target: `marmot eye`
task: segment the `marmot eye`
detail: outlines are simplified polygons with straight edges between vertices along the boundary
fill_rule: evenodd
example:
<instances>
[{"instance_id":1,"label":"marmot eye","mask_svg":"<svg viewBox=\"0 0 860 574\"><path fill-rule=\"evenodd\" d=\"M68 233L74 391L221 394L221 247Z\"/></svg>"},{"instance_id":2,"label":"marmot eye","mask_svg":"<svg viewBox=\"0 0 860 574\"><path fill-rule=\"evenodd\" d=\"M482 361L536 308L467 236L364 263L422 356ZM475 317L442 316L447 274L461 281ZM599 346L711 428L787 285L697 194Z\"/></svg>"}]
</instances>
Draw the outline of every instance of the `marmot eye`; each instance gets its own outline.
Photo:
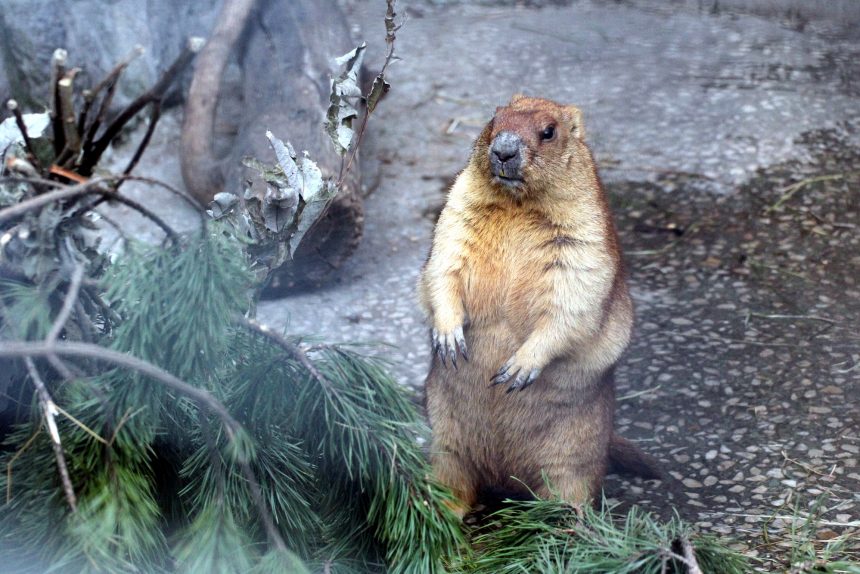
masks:
<instances>
[{"instance_id":1,"label":"marmot eye","mask_svg":"<svg viewBox=\"0 0 860 574\"><path fill-rule=\"evenodd\" d=\"M541 134L541 140L547 141L553 139L555 132L555 128L552 124L543 130Z\"/></svg>"}]
</instances>

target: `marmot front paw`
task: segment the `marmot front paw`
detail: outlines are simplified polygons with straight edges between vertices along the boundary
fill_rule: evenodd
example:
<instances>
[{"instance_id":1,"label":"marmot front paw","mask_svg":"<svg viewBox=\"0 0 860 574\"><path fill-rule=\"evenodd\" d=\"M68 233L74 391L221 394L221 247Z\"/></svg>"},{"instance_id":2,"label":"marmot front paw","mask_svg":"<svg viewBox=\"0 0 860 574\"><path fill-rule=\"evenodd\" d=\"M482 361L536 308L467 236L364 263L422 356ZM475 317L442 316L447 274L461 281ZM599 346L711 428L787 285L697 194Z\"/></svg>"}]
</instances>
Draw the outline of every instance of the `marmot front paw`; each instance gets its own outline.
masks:
<instances>
[{"instance_id":1,"label":"marmot front paw","mask_svg":"<svg viewBox=\"0 0 860 574\"><path fill-rule=\"evenodd\" d=\"M511 386L507 389L506 393L510 393L515 390L522 390L534 383L541 373L542 369L537 367L526 367L518 363L515 355L508 360L492 378L489 386L492 387L501 384L505 384L513 378Z\"/></svg>"},{"instance_id":2,"label":"marmot front paw","mask_svg":"<svg viewBox=\"0 0 860 574\"><path fill-rule=\"evenodd\" d=\"M433 350L439 357L444 366L449 358L453 367L457 368L457 359L458 351L467 362L468 360L468 353L463 331L463 326L459 325L450 332L443 333L434 328L432 332L432 338Z\"/></svg>"}]
</instances>

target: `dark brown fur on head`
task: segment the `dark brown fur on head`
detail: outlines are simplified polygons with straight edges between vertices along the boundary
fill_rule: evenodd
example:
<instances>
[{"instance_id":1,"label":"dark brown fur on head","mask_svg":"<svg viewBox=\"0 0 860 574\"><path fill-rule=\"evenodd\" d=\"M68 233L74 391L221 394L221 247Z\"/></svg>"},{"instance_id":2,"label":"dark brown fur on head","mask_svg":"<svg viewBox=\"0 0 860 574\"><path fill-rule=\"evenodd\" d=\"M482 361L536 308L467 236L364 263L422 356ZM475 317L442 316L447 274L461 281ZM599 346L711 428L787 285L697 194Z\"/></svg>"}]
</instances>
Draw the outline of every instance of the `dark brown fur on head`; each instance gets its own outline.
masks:
<instances>
[{"instance_id":1,"label":"dark brown fur on head","mask_svg":"<svg viewBox=\"0 0 860 574\"><path fill-rule=\"evenodd\" d=\"M575 160L585 154L590 159L590 153L585 145L581 111L573 105L561 105L546 99L515 95L507 106L498 107L493 118L484 129L476 142L472 157L480 173L485 173L500 191L519 197L530 195L564 183L561 179Z\"/></svg>"}]
</instances>

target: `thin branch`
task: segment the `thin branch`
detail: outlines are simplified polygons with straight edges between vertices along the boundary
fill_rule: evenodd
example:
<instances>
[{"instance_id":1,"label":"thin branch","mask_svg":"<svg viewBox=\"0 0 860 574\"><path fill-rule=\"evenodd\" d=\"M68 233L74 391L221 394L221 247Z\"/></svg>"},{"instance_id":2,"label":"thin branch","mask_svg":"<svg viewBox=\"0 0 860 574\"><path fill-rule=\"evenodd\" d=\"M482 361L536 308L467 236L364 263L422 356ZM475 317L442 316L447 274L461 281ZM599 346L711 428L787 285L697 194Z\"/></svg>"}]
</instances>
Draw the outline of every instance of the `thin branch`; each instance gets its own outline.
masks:
<instances>
[{"instance_id":1,"label":"thin branch","mask_svg":"<svg viewBox=\"0 0 860 574\"><path fill-rule=\"evenodd\" d=\"M98 84L91 89L91 98L95 98L100 91L115 84L125 68L137 58L145 53L145 48L141 45L136 45L125 58L122 59Z\"/></svg>"},{"instance_id":2,"label":"thin branch","mask_svg":"<svg viewBox=\"0 0 860 574\"><path fill-rule=\"evenodd\" d=\"M394 61L395 55L395 48L396 32L400 30L404 24L405 20L398 25L394 21L396 14L394 9L397 0L387 0L387 7L385 19L386 31L386 36L385 40L388 46L388 50L382 67L373 82L384 82L384 75L390 63ZM342 167L335 187L340 188L348 174L362 141L368 121L374 110L367 106L364 114L355 145L353 146L348 160L345 165L342 162Z\"/></svg>"},{"instance_id":3,"label":"thin branch","mask_svg":"<svg viewBox=\"0 0 860 574\"><path fill-rule=\"evenodd\" d=\"M17 126L22 136L26 148L30 156L29 160L33 163L37 170L41 171L40 163L37 155L36 154L27 130L22 113L16 100L11 99L7 101L6 108L13 114Z\"/></svg>"},{"instance_id":4,"label":"thin branch","mask_svg":"<svg viewBox=\"0 0 860 574\"><path fill-rule=\"evenodd\" d=\"M77 512L77 501L71 481L63 450L59 433L56 425L55 416L58 411L44 383L35 367L32 357L27 356L24 361L31 379L36 389L49 431L65 495L72 512Z\"/></svg>"},{"instance_id":5,"label":"thin branch","mask_svg":"<svg viewBox=\"0 0 860 574\"><path fill-rule=\"evenodd\" d=\"M823 175L804 179L781 189L782 194L777 201L764 210L764 214L767 215L783 206L789 200L799 191L805 187L812 184L821 182L839 180L855 174L860 173L856 171L851 172Z\"/></svg>"},{"instance_id":6,"label":"thin branch","mask_svg":"<svg viewBox=\"0 0 860 574\"><path fill-rule=\"evenodd\" d=\"M747 316L765 319L790 319L805 320L818 321L833 324L838 324L838 322L832 319L826 317L811 315L801 315L779 314L767 314L754 312L750 312Z\"/></svg>"},{"instance_id":7,"label":"thin branch","mask_svg":"<svg viewBox=\"0 0 860 574\"><path fill-rule=\"evenodd\" d=\"M53 344L56 340L66 323L77 300L81 285L84 273L84 269L83 265L77 264L73 272L61 310L53 324L46 338L47 344Z\"/></svg>"},{"instance_id":8,"label":"thin branch","mask_svg":"<svg viewBox=\"0 0 860 574\"><path fill-rule=\"evenodd\" d=\"M219 503L223 502L226 490L222 462L210 427L208 418L204 412L203 405L198 403L198 420L205 443L209 452L210 461L216 481L217 495Z\"/></svg>"},{"instance_id":9,"label":"thin branch","mask_svg":"<svg viewBox=\"0 0 860 574\"><path fill-rule=\"evenodd\" d=\"M151 109L149 124L143 138L139 144L137 149L123 172L122 176L128 176L138 163L150 141L156 126L160 117L161 105L160 101L153 102ZM124 179L117 183L118 188Z\"/></svg>"},{"instance_id":10,"label":"thin branch","mask_svg":"<svg viewBox=\"0 0 860 574\"><path fill-rule=\"evenodd\" d=\"M109 445L108 441L103 438L81 421L57 405L55 404L54 406L60 414L61 414L96 440L104 445Z\"/></svg>"},{"instance_id":11,"label":"thin branch","mask_svg":"<svg viewBox=\"0 0 860 574\"><path fill-rule=\"evenodd\" d=\"M617 398L616 400L620 402L621 401L629 400L637 397L657 392L661 387L661 385L657 385L657 386L647 389L630 393Z\"/></svg>"},{"instance_id":12,"label":"thin branch","mask_svg":"<svg viewBox=\"0 0 860 574\"><path fill-rule=\"evenodd\" d=\"M270 542L275 546L277 550L282 552L288 550L273 521L263 498L260 486L250 466L247 462L241 462L240 467L244 476L248 483L252 498L257 508Z\"/></svg>"},{"instance_id":13,"label":"thin branch","mask_svg":"<svg viewBox=\"0 0 860 574\"><path fill-rule=\"evenodd\" d=\"M203 405L221 419L230 439L233 440L237 431L241 430L241 426L218 400L205 390L197 388L152 364L133 356L93 344L87 343L57 341L52 344L44 341L34 342L2 341L0 345L0 357L7 358L30 357L46 357L51 355L81 357L108 363L140 373Z\"/></svg>"},{"instance_id":14,"label":"thin branch","mask_svg":"<svg viewBox=\"0 0 860 574\"><path fill-rule=\"evenodd\" d=\"M115 139L123 127L142 109L147 105L161 100L167 89L179 75L190 63L202 47L203 42L200 38L192 37L187 43L184 49L156 83L146 92L137 98L130 104L107 126L103 135L93 143L92 147L86 154L81 163L80 170L84 175L88 175L111 142Z\"/></svg>"},{"instance_id":15,"label":"thin branch","mask_svg":"<svg viewBox=\"0 0 860 574\"><path fill-rule=\"evenodd\" d=\"M290 356L301 364L311 375L316 380L327 389L331 388L330 384L316 368L311 362L307 356L301 349L267 326L260 323L254 320L243 317L238 317L233 321L250 331L260 335L272 342L283 350Z\"/></svg>"},{"instance_id":16,"label":"thin branch","mask_svg":"<svg viewBox=\"0 0 860 574\"><path fill-rule=\"evenodd\" d=\"M73 83L79 69L75 68L68 72L58 83L58 89L60 108L65 144L65 149L75 157L81 148L81 140L77 128L75 115Z\"/></svg>"},{"instance_id":17,"label":"thin branch","mask_svg":"<svg viewBox=\"0 0 860 574\"><path fill-rule=\"evenodd\" d=\"M685 537L679 539L683 554L683 560L687 567L687 574L702 574L702 571L697 561L693 547L690 541Z\"/></svg>"},{"instance_id":18,"label":"thin branch","mask_svg":"<svg viewBox=\"0 0 860 574\"><path fill-rule=\"evenodd\" d=\"M181 190L166 183L160 180L148 177L127 174L122 177L123 180L136 181L157 186L177 196L184 201L197 212L205 223L207 219L205 212L197 201L185 191Z\"/></svg>"},{"instance_id":19,"label":"thin branch","mask_svg":"<svg viewBox=\"0 0 860 574\"><path fill-rule=\"evenodd\" d=\"M50 117L52 121L53 142L55 155L59 156L63 150L65 146L59 90L59 82L65 74L65 67L68 55L66 50L62 49L56 49L52 55L51 64L51 78L49 86L51 91L49 99L50 103Z\"/></svg>"},{"instance_id":20,"label":"thin branch","mask_svg":"<svg viewBox=\"0 0 860 574\"><path fill-rule=\"evenodd\" d=\"M17 177L8 179L52 186L60 189L37 196L0 210L0 223L19 216L53 202L83 195L106 193L106 190L96 189L97 186L111 180L103 178L94 178L83 183L72 186L67 186L61 183L37 178L28 178Z\"/></svg>"},{"instance_id":21,"label":"thin branch","mask_svg":"<svg viewBox=\"0 0 860 574\"><path fill-rule=\"evenodd\" d=\"M138 212L145 217L149 219L164 231L165 233L174 244L179 244L179 234L169 226L163 219L141 204L122 195L107 190L102 192L103 197L110 201L116 201L130 207Z\"/></svg>"},{"instance_id":22,"label":"thin branch","mask_svg":"<svg viewBox=\"0 0 860 574\"><path fill-rule=\"evenodd\" d=\"M86 125L89 118L89 114L93 101L93 91L85 88L81 93L83 100L81 112L78 117L77 129L78 133L82 136L82 140L81 144L82 148L86 145Z\"/></svg>"},{"instance_id":23,"label":"thin branch","mask_svg":"<svg viewBox=\"0 0 860 574\"><path fill-rule=\"evenodd\" d=\"M11 501L12 495L12 467L14 463L32 444L36 438L41 432L42 429L40 425L36 430L19 450L12 457L7 464L7 477L6 500L7 505Z\"/></svg>"},{"instance_id":24,"label":"thin branch","mask_svg":"<svg viewBox=\"0 0 860 574\"><path fill-rule=\"evenodd\" d=\"M80 120L79 131L83 136L83 150L89 150L95 138L96 133L104 121L116 90L118 79L127 66L135 59L144 53L143 47L138 45L133 49L131 53L122 60L94 87L90 90L85 90L82 95L84 96L84 106ZM95 99L101 91L107 89L105 96L102 99L95 117L88 129L84 133L84 127L86 123L86 116Z\"/></svg>"},{"instance_id":25,"label":"thin branch","mask_svg":"<svg viewBox=\"0 0 860 574\"><path fill-rule=\"evenodd\" d=\"M39 195L4 209L0 210L0 223L44 206L52 202L90 194L99 194L107 199L122 203L134 209L160 227L174 243L179 243L179 236L166 222L142 204L116 193L112 190L99 187L100 184L118 180L115 178L93 178L83 183Z\"/></svg>"}]
</instances>

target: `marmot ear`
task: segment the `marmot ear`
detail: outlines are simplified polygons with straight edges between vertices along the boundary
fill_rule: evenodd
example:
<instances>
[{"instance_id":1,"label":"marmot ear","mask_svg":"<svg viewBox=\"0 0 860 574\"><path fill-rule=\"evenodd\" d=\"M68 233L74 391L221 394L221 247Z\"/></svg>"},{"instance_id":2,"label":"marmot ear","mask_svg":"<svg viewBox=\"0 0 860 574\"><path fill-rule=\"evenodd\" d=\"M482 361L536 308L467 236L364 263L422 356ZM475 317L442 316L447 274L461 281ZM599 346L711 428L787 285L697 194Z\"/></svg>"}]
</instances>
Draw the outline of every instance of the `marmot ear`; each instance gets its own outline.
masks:
<instances>
[{"instance_id":1,"label":"marmot ear","mask_svg":"<svg viewBox=\"0 0 860 574\"><path fill-rule=\"evenodd\" d=\"M563 108L569 122L571 133L573 136L581 140L585 140L585 133L581 110L577 107L573 105L568 105Z\"/></svg>"}]
</instances>

